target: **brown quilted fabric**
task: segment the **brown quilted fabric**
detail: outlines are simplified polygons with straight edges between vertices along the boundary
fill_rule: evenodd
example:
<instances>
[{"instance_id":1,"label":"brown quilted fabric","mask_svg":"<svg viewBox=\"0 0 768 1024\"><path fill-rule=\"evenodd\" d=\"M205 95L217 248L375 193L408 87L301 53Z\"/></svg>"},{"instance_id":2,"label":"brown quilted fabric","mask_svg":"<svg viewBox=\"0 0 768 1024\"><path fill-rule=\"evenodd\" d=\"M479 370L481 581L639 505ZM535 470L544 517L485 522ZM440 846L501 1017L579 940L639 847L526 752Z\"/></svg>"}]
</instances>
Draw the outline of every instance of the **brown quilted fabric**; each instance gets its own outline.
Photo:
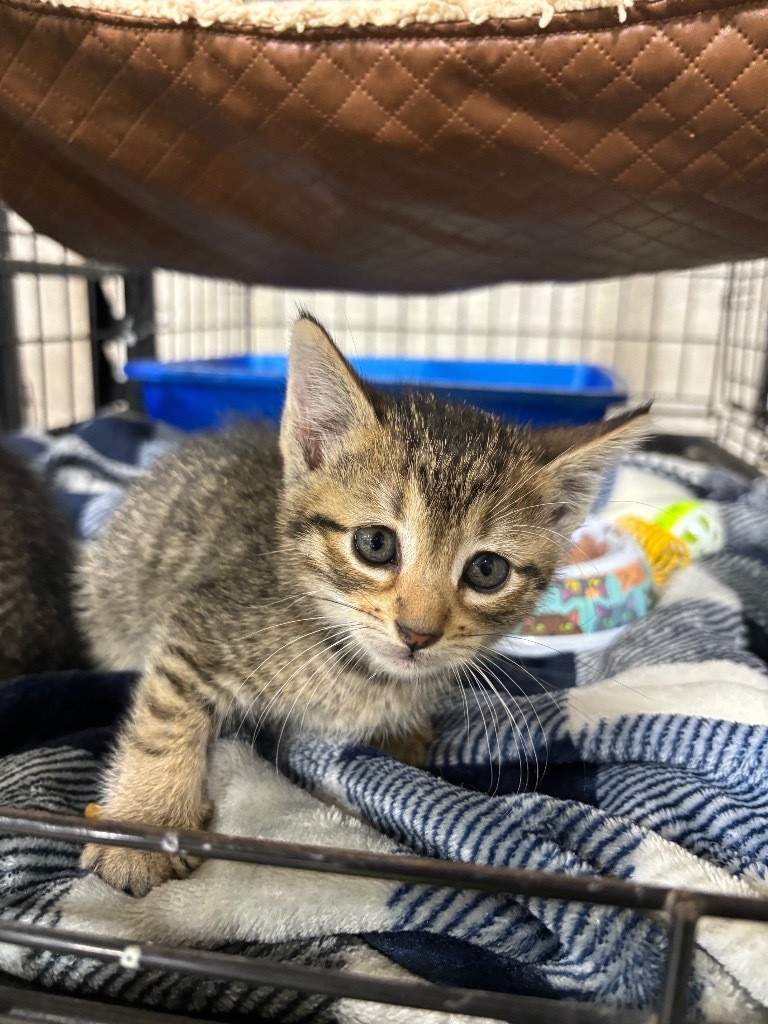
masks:
<instances>
[{"instance_id":1,"label":"brown quilted fabric","mask_svg":"<svg viewBox=\"0 0 768 1024\"><path fill-rule=\"evenodd\" d=\"M615 9L556 16L544 30L531 20L386 29L313 30L302 35L143 21L10 0L0 0L0 196L39 229L87 255L131 266L159 265L262 283L369 290L430 291L512 279L577 279L765 255L768 248L768 17L763 4L639 3L620 28Z\"/></svg>"}]
</instances>

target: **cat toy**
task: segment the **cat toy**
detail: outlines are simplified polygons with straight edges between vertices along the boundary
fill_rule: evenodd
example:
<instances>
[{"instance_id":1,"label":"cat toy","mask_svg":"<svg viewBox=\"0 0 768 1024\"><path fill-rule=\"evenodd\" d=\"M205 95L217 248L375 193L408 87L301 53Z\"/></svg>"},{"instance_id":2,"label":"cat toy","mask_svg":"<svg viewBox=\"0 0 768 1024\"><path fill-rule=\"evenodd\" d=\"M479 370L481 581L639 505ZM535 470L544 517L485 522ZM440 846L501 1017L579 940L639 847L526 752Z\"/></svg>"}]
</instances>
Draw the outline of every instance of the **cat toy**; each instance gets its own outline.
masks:
<instances>
[{"instance_id":1,"label":"cat toy","mask_svg":"<svg viewBox=\"0 0 768 1024\"><path fill-rule=\"evenodd\" d=\"M713 502L689 500L676 502L663 509L653 522L634 515L623 515L616 520L617 524L632 534L644 550L651 566L654 582L657 587L664 585L672 573L689 564L692 560L716 553L723 547L725 540L725 531L716 506Z\"/></svg>"},{"instance_id":2,"label":"cat toy","mask_svg":"<svg viewBox=\"0 0 768 1024\"><path fill-rule=\"evenodd\" d=\"M690 548L686 542L658 524L633 515L625 515L616 520L617 525L633 536L645 553L650 566L654 585L658 587L663 586L674 572L690 563L692 556Z\"/></svg>"},{"instance_id":3,"label":"cat toy","mask_svg":"<svg viewBox=\"0 0 768 1024\"><path fill-rule=\"evenodd\" d=\"M687 545L693 558L699 558L719 552L725 544L725 531L717 506L714 502L689 500L677 502L666 507L655 521L657 525L684 541Z\"/></svg>"}]
</instances>

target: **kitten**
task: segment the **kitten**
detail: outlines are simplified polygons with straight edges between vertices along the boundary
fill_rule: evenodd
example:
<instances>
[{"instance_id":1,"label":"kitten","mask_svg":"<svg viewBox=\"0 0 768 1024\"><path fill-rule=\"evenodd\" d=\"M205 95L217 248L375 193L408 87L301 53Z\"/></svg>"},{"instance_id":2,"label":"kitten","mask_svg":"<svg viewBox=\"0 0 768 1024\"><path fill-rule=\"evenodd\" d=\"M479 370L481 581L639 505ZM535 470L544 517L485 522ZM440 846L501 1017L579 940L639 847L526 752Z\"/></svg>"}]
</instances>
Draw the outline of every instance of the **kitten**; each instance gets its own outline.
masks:
<instances>
[{"instance_id":1,"label":"kitten","mask_svg":"<svg viewBox=\"0 0 768 1024\"><path fill-rule=\"evenodd\" d=\"M603 469L642 433L647 406L591 426L532 432L470 407L445 404L428 395L380 395L358 378L320 325L305 313L294 326L279 442L253 427L198 438L156 464L128 495L90 551L82 575L83 618L96 659L107 668L142 670L132 709L106 780L102 815L175 828L199 828L206 820L206 751L226 717L284 725L287 720L382 746L406 761L423 762L430 735L429 711L472 659L523 619L547 585L569 539L595 497ZM136 895L189 869L184 860L155 853L90 845L82 861L110 883Z\"/></svg>"},{"instance_id":2,"label":"kitten","mask_svg":"<svg viewBox=\"0 0 768 1024\"><path fill-rule=\"evenodd\" d=\"M0 681L4 682L27 673L78 667L83 660L71 602L73 563L73 547L67 526L55 507L51 496L29 469L0 444Z\"/></svg>"}]
</instances>

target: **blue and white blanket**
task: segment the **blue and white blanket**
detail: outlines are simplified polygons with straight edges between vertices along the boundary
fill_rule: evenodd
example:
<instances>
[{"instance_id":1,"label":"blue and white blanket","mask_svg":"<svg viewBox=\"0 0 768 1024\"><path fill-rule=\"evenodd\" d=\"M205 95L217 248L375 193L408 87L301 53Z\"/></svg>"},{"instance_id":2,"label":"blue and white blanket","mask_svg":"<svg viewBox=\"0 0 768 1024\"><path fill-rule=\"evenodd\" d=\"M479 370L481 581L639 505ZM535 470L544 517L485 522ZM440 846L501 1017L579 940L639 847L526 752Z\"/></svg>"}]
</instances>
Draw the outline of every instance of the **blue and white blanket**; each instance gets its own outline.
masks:
<instances>
[{"instance_id":1,"label":"blue and white blanket","mask_svg":"<svg viewBox=\"0 0 768 1024\"><path fill-rule=\"evenodd\" d=\"M755 482L658 456L639 455L633 465L687 485L694 493L720 500L728 537L725 551L676 574L655 609L606 650L506 668L507 703L491 692L441 711L429 773L400 765L377 751L304 735L280 744L281 773L248 742L222 738L212 752L210 784L216 831L384 852L407 851L435 857L750 895L768 895L768 564L768 480ZM0 912L5 916L138 940L194 945L395 978L419 978L475 987L647 1009L655 1004L667 939L664 920L632 911L286 871L211 860L186 880L168 883L136 901L77 869L77 847L17 835L0 839ZM96 797L99 765L134 682L131 676L71 673L21 680L0 692L0 803L75 814ZM455 1023L466 1018L194 979L0 946L0 968L45 986L212 1017L262 1016L277 1021ZM145 422L106 418L62 439L15 438L12 445L45 472L61 492L83 536L91 536L144 465L175 440ZM746 1023L768 1022L768 925L705 919L699 924L690 1009L700 1019Z\"/></svg>"}]
</instances>

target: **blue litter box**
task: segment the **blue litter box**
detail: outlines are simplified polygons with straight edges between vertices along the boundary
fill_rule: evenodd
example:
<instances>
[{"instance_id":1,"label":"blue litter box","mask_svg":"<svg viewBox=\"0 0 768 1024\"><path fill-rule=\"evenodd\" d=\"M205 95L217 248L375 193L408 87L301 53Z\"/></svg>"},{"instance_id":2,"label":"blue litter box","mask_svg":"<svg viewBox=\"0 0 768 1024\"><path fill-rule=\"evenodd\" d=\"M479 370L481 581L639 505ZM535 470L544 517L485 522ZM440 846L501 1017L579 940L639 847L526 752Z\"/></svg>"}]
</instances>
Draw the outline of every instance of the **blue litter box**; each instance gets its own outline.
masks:
<instances>
[{"instance_id":1,"label":"blue litter box","mask_svg":"<svg viewBox=\"0 0 768 1024\"><path fill-rule=\"evenodd\" d=\"M601 419L609 405L627 400L626 385L615 373L597 366L575 363L471 362L368 357L353 361L362 376L381 388L396 391L406 388L426 389L442 397L462 401L517 422L544 425L558 423L579 424ZM279 420L285 393L286 361L285 355L245 355L225 358L171 363L136 362L125 365L126 376L140 383L146 411L153 417L185 430L217 427L242 417L275 423Z\"/></svg>"}]
</instances>

